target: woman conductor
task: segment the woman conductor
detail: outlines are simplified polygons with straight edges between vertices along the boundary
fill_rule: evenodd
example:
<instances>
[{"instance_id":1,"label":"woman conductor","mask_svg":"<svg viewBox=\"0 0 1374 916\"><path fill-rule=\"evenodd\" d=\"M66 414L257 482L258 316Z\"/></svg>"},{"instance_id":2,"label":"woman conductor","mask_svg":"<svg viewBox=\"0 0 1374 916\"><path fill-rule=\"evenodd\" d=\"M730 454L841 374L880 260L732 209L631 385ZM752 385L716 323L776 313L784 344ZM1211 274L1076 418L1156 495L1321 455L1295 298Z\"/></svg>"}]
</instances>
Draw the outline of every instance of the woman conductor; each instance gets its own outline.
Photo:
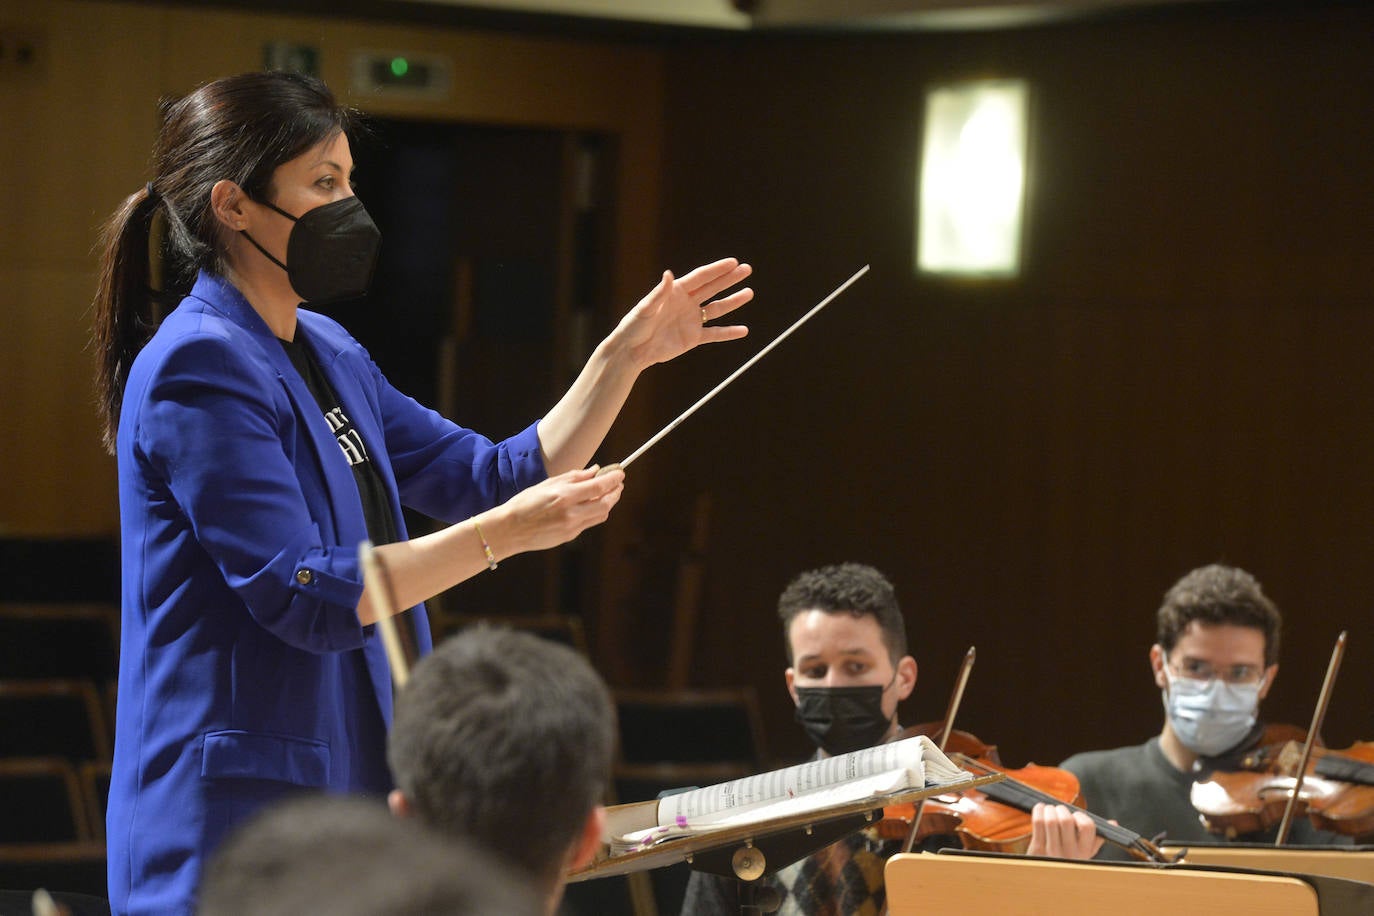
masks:
<instances>
[{"instance_id":1,"label":"woman conductor","mask_svg":"<svg viewBox=\"0 0 1374 916\"><path fill-rule=\"evenodd\" d=\"M374 624L381 602L362 584L357 547L367 537L380 546L399 608L412 607L512 555L559 545L605 519L622 492L623 473L585 468L643 369L703 344L742 337L744 327L705 325L753 298L747 287L715 300L751 273L732 258L661 280L598 346L568 392L539 422L498 444L453 423L396 391L344 328L309 307L365 291L380 235L350 187L352 113L315 78L265 71L210 82L169 107L154 150L154 179L124 202L107 225L95 311L99 390L108 444L117 454L122 546L122 638L114 762L107 817L110 903L115 913L176 913L191 909L202 863L231 827L276 798L301 788L384 794L390 787L384 739L391 708L390 673ZM150 293L149 237L155 216L165 226L164 263L184 299L158 324ZM452 523L436 533L408 540L401 505ZM429 650L423 607L414 611L419 651Z\"/></svg>"}]
</instances>

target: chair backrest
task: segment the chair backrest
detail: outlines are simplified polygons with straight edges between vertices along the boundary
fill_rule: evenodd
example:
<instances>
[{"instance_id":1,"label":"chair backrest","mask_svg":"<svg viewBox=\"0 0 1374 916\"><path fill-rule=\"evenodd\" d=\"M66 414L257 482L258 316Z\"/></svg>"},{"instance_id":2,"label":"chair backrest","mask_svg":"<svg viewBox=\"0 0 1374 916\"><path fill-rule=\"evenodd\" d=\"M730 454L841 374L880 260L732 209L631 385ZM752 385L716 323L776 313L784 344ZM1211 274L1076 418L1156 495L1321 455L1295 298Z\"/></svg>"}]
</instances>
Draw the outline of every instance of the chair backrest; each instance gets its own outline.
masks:
<instances>
[{"instance_id":1,"label":"chair backrest","mask_svg":"<svg viewBox=\"0 0 1374 916\"><path fill-rule=\"evenodd\" d=\"M543 637L569 646L585 656L588 655L588 645L582 620L579 616L558 614L490 616L443 613L431 614L431 624L436 644L444 638L476 624L484 623L532 632Z\"/></svg>"},{"instance_id":2,"label":"chair backrest","mask_svg":"<svg viewBox=\"0 0 1374 916\"><path fill-rule=\"evenodd\" d=\"M75 768L64 758L0 758L0 799L4 799L4 815L0 817L0 844L31 843L50 843L91 840L92 832L86 806L82 797Z\"/></svg>"},{"instance_id":3,"label":"chair backrest","mask_svg":"<svg viewBox=\"0 0 1374 916\"><path fill-rule=\"evenodd\" d=\"M1162 913L1242 913L1246 916L1319 916L1318 894L1307 882L1291 877L1084 862L1004 856L971 856L922 853L893 855L884 870L890 916L922 916L947 910L965 912L992 911L1004 916L1097 916L1158 916Z\"/></svg>"},{"instance_id":4,"label":"chair backrest","mask_svg":"<svg viewBox=\"0 0 1374 916\"><path fill-rule=\"evenodd\" d=\"M90 678L99 681L111 681L117 676L119 611L117 605L57 603L0 603L0 674L7 678Z\"/></svg>"},{"instance_id":5,"label":"chair backrest","mask_svg":"<svg viewBox=\"0 0 1374 916\"><path fill-rule=\"evenodd\" d=\"M120 599L120 549L117 540L111 537L67 538L36 538L0 537L0 601L23 602L96 602L117 603Z\"/></svg>"},{"instance_id":6,"label":"chair backrest","mask_svg":"<svg viewBox=\"0 0 1374 916\"><path fill-rule=\"evenodd\" d=\"M757 695L751 687L674 691L618 690L614 692L620 729L619 762L623 764L733 764L757 772L766 757Z\"/></svg>"},{"instance_id":7,"label":"chair backrest","mask_svg":"<svg viewBox=\"0 0 1374 916\"><path fill-rule=\"evenodd\" d=\"M104 760L81 762L78 768L78 775L82 796L93 838L100 841L105 840L105 823L112 769L112 761Z\"/></svg>"},{"instance_id":8,"label":"chair backrest","mask_svg":"<svg viewBox=\"0 0 1374 916\"><path fill-rule=\"evenodd\" d=\"M59 756L74 760L111 758L111 745L98 692L91 681L71 679L0 681L0 757Z\"/></svg>"}]
</instances>

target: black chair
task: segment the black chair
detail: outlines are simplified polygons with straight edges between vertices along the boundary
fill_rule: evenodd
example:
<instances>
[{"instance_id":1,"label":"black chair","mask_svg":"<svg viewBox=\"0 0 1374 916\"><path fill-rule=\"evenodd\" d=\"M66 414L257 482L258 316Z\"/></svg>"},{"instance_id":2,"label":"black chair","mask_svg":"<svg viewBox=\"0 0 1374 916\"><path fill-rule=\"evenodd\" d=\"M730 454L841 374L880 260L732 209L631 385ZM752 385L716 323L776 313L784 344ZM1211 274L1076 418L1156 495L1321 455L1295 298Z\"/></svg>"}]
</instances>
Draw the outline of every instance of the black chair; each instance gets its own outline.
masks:
<instances>
[{"instance_id":1,"label":"black chair","mask_svg":"<svg viewBox=\"0 0 1374 916\"><path fill-rule=\"evenodd\" d=\"M112 680L117 676L119 613L118 605L109 604L34 603L0 603L0 670L5 678L90 678L100 681Z\"/></svg>"},{"instance_id":2,"label":"black chair","mask_svg":"<svg viewBox=\"0 0 1374 916\"><path fill-rule=\"evenodd\" d=\"M532 632L547 639L572 647L584 656L588 655L588 646L584 628L581 618L573 615L524 615L490 616L441 613L431 615L431 624L436 645L445 638L473 625L484 623Z\"/></svg>"},{"instance_id":3,"label":"black chair","mask_svg":"<svg viewBox=\"0 0 1374 916\"><path fill-rule=\"evenodd\" d=\"M60 756L73 761L111 759L111 746L98 692L91 681L72 679L0 681L0 755L8 757Z\"/></svg>"},{"instance_id":4,"label":"black chair","mask_svg":"<svg viewBox=\"0 0 1374 916\"><path fill-rule=\"evenodd\" d=\"M756 694L751 687L675 691L617 690L614 694L620 729L619 762L626 764L734 764L756 773L765 757L761 719Z\"/></svg>"},{"instance_id":5,"label":"black chair","mask_svg":"<svg viewBox=\"0 0 1374 916\"><path fill-rule=\"evenodd\" d=\"M44 757L40 758L0 758L0 799L4 799L5 814L0 819L0 844L73 842L91 840L92 836L87 807L82 796L76 771L71 762L60 758Z\"/></svg>"},{"instance_id":6,"label":"black chair","mask_svg":"<svg viewBox=\"0 0 1374 916\"><path fill-rule=\"evenodd\" d=\"M111 779L111 761L83 761L78 768L78 776L85 810L93 838L100 841L105 840L105 819Z\"/></svg>"},{"instance_id":7,"label":"black chair","mask_svg":"<svg viewBox=\"0 0 1374 916\"><path fill-rule=\"evenodd\" d=\"M748 687L675 691L623 690L614 691L619 723L618 757L613 769L613 791L618 802L632 802L655 798L662 792L711 785L758 773L765 758L761 719L755 691ZM680 910L691 869L685 863L649 871L656 908L662 913L675 913Z\"/></svg>"}]
</instances>

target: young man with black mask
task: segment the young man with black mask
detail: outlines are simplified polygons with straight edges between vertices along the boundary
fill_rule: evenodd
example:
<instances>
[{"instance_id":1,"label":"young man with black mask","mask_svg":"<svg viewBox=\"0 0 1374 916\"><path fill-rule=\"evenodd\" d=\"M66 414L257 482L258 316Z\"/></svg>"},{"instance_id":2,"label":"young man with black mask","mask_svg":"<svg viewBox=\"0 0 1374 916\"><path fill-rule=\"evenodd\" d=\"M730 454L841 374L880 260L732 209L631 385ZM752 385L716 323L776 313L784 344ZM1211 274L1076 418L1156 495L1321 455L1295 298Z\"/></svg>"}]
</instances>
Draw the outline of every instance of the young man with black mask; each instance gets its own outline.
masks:
<instances>
[{"instance_id":1,"label":"young man with black mask","mask_svg":"<svg viewBox=\"0 0 1374 916\"><path fill-rule=\"evenodd\" d=\"M872 566L849 563L803 572L783 590L778 607L789 664L783 676L795 704L797 720L817 747L816 757L834 756L896 739L903 735L896 708L914 690L919 667L908 651L904 620L891 583ZM781 916L879 913L885 905L883 871L887 858L900 850L901 842L874 840L860 831L764 879L781 897ZM1064 808L1037 806L1031 853L1076 858L1090 857L1102 844L1089 817ZM688 885L682 916L739 913L738 882L694 871Z\"/></svg>"},{"instance_id":2,"label":"young man with black mask","mask_svg":"<svg viewBox=\"0 0 1374 916\"><path fill-rule=\"evenodd\" d=\"M1078 775L1088 810L1120 821L1148 838L1162 835L1169 843L1221 842L1224 837L1208 833L1190 799L1196 764L1205 758L1238 754L1258 744L1265 728L1258 720L1258 706L1272 687L1277 674L1281 615L1255 578L1243 569L1213 564L1189 572L1167 592L1157 614L1157 638L1148 655L1154 683L1161 693L1166 715L1160 734L1139 745L1075 754L1060 766ZM1302 845L1349 843L1348 839L1317 830L1304 819L1294 822L1290 842ZM1125 858L1125 854L1109 846L1098 858ZM1244 841L1265 841L1264 835L1233 838Z\"/></svg>"}]
</instances>

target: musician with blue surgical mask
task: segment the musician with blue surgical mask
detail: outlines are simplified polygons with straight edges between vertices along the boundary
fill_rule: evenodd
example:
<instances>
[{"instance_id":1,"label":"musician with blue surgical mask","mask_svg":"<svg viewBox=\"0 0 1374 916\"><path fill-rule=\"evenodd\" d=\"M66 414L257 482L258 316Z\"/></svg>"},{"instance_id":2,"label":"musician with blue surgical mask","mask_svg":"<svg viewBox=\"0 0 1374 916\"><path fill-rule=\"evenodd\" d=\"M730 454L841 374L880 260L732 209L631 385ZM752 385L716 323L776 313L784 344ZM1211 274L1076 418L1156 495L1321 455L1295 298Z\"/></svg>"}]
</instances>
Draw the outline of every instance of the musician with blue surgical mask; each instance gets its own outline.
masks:
<instances>
[{"instance_id":1,"label":"musician with blue surgical mask","mask_svg":"<svg viewBox=\"0 0 1374 916\"><path fill-rule=\"evenodd\" d=\"M1240 754L1261 742L1265 728L1259 717L1259 705L1273 686L1277 673L1282 614L1250 573L1234 567L1210 565L1189 572L1168 591L1157 614L1156 642L1148 652L1154 683L1160 692L1165 718L1160 733L1140 745L1075 754L1060 765L1078 776L1088 810L1127 825L1141 834L1173 844L1223 841L1272 842L1272 833L1228 838L1208 832L1190 798L1199 768L1212 760ZM1350 839L1316 830L1305 819L1295 822L1288 842L1300 845L1348 844ZM1100 851L1097 858L1125 858L1112 846Z\"/></svg>"}]
</instances>

